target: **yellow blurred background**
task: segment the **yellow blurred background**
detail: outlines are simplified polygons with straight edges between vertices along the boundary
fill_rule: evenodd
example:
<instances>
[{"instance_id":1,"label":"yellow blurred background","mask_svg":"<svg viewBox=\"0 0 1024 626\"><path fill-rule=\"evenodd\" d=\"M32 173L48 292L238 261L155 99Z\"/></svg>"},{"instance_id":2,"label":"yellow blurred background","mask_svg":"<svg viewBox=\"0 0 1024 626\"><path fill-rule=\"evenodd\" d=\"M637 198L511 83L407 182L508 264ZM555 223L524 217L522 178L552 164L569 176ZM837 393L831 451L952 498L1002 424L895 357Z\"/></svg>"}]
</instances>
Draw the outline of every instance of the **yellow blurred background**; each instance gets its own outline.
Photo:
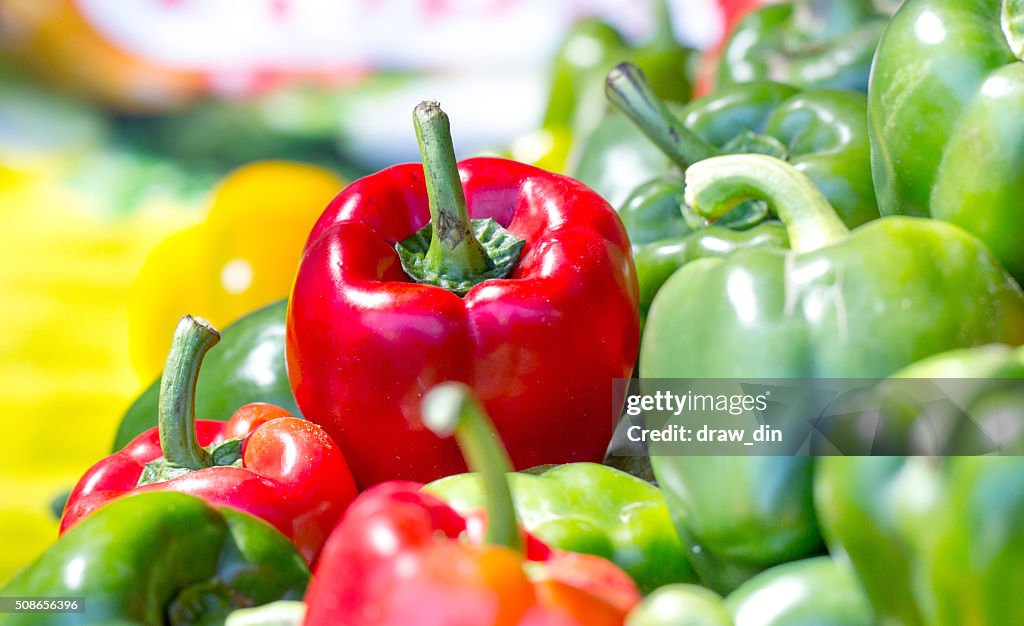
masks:
<instances>
[{"instance_id":1,"label":"yellow blurred background","mask_svg":"<svg viewBox=\"0 0 1024 626\"><path fill-rule=\"evenodd\" d=\"M57 525L50 502L74 483L83 471L108 451L121 415L142 384L129 359L127 298L146 256L161 238L197 220L197 212L171 206L150 206L123 218L111 219L89 210L80 196L56 183L51 173L6 171L0 174L0 246L5 260L0 266L0 418L0 556L0 582L6 579L56 539Z\"/></svg>"}]
</instances>

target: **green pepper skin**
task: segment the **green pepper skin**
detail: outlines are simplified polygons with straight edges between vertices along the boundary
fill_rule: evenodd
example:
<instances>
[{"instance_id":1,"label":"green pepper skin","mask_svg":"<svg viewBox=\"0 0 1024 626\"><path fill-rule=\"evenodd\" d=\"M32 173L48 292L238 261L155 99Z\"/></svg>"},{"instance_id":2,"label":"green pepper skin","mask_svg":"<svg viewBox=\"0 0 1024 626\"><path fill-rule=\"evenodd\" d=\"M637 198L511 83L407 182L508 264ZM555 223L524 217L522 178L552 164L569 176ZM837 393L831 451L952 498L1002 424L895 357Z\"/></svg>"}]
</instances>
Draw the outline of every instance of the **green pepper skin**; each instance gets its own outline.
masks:
<instances>
[{"instance_id":1,"label":"green pepper skin","mask_svg":"<svg viewBox=\"0 0 1024 626\"><path fill-rule=\"evenodd\" d=\"M928 458L834 457L824 460L817 490L819 505L837 547L851 559L880 617L904 626L959 626L965 624L1024 624L1024 601L1019 592L1024 576L1019 564L1024 557L1024 458L1018 456L952 457L937 461ZM869 537L863 534L876 525Z\"/></svg>"},{"instance_id":2,"label":"green pepper skin","mask_svg":"<svg viewBox=\"0 0 1024 626\"><path fill-rule=\"evenodd\" d=\"M251 402L266 402L282 407L296 416L302 417L293 396L286 370L285 356L285 323L287 300L281 300L248 314L223 330L220 344L205 357L196 393L195 408L199 419L226 421L240 407ZM159 378L135 400L123 417L114 442L113 451L119 451L136 436L157 425L159 385Z\"/></svg>"},{"instance_id":3,"label":"green pepper skin","mask_svg":"<svg viewBox=\"0 0 1024 626\"><path fill-rule=\"evenodd\" d=\"M759 82L723 87L713 94L693 101L683 108L682 122L702 139L727 153L760 152L785 159L813 181L849 228L856 227L880 216L871 176L870 143L867 128L867 97L857 92L825 89L802 91L781 83ZM782 154L776 154L741 142L745 130L777 141Z\"/></svg>"},{"instance_id":4,"label":"green pepper skin","mask_svg":"<svg viewBox=\"0 0 1024 626\"><path fill-rule=\"evenodd\" d=\"M1018 281L1024 280L1024 231L1019 227L1024 211L1020 198L1024 190L1024 55L1024 4L975 0L907 0L894 17L880 43L871 82L869 113L875 183L880 203L890 212L922 216L928 215L957 224L982 239Z\"/></svg>"},{"instance_id":5,"label":"green pepper skin","mask_svg":"<svg viewBox=\"0 0 1024 626\"><path fill-rule=\"evenodd\" d=\"M595 190L615 208L622 207L638 187L660 174L674 172L672 162L627 118L617 111L610 111L591 132L580 139L578 156L569 170L570 175ZM681 107L669 102L670 110L681 113Z\"/></svg>"},{"instance_id":6,"label":"green pepper skin","mask_svg":"<svg viewBox=\"0 0 1024 626\"><path fill-rule=\"evenodd\" d=\"M967 624L1024 624L1024 599L1020 592L1024 579L1021 563L1024 558L1024 457L1009 457L954 457L948 460L946 492L948 496L929 519L936 527L933 541L927 545L925 610L930 612L928 624L938 626L957 626Z\"/></svg>"},{"instance_id":7,"label":"green pepper skin","mask_svg":"<svg viewBox=\"0 0 1024 626\"><path fill-rule=\"evenodd\" d=\"M610 116L598 132L630 138L617 145L610 140L588 148L584 181L605 194L619 210L634 245L682 234L688 228L680 210L682 183L678 168L706 158L702 153L721 154L759 153L784 158L813 181L837 211L847 226L854 227L880 217L871 176L869 135L867 129L867 99L862 93L823 89L803 91L781 83L764 81L729 86L681 107L668 106L669 110L705 149L696 153L681 143L674 163L652 145L642 147L642 130L627 127L629 120L621 114ZM624 77L635 69L618 69L607 78L615 106L648 106ZM729 215L729 226L741 228L759 220L755 217ZM647 167L647 178L619 203L626 183L639 181ZM664 127L648 132L664 134ZM680 192L676 198L671 197L677 188Z\"/></svg>"},{"instance_id":8,"label":"green pepper skin","mask_svg":"<svg viewBox=\"0 0 1024 626\"><path fill-rule=\"evenodd\" d=\"M685 556L685 548L675 533L663 498L658 488L640 479L615 469L595 463L574 463L551 468L539 474L517 473L508 474L517 513L523 527L554 548L603 556L621 566L637 583L641 590L648 591L665 584L697 580ZM465 513L484 509L484 496L479 478L474 474L462 474L441 479L427 485L425 490L443 499L460 512Z\"/></svg>"},{"instance_id":9,"label":"green pepper skin","mask_svg":"<svg viewBox=\"0 0 1024 626\"><path fill-rule=\"evenodd\" d=\"M627 60L633 61L648 73L660 97L677 102L687 102L692 92L688 71L689 61L692 51L677 44L670 33L659 33L647 46L632 47L615 28L600 20L586 19L575 25L563 41L553 63L551 94L545 114L544 126L572 127L580 116L601 117L606 105L600 90L600 80L614 64Z\"/></svg>"},{"instance_id":10,"label":"green pepper skin","mask_svg":"<svg viewBox=\"0 0 1024 626\"><path fill-rule=\"evenodd\" d=\"M627 617L626 626L734 626L729 612L721 596L706 588L688 584L674 584L659 588L644 599Z\"/></svg>"},{"instance_id":11,"label":"green pepper skin","mask_svg":"<svg viewBox=\"0 0 1024 626\"><path fill-rule=\"evenodd\" d=\"M683 194L683 183L681 177L661 176L647 181L638 186L623 203L618 211L635 250L640 246L664 239L677 238L691 234L695 231L684 218L680 206Z\"/></svg>"},{"instance_id":12,"label":"green pepper skin","mask_svg":"<svg viewBox=\"0 0 1024 626\"><path fill-rule=\"evenodd\" d=\"M690 183L698 205L707 198L727 206L752 198L765 199L786 225L793 251L770 248L743 249L724 259L703 259L687 264L666 282L651 310L641 349L641 373L646 377L774 377L884 377L909 364L944 351L989 343L1024 344L1024 295L980 241L955 226L930 220L897 216L876 220L849 232L810 183L780 160L752 154L704 160L687 171L687 182L704 176L702 190ZM813 201L769 190L761 183L786 175ZM762 165L772 170L763 177L756 172Z\"/></svg>"},{"instance_id":13,"label":"green pepper skin","mask_svg":"<svg viewBox=\"0 0 1024 626\"><path fill-rule=\"evenodd\" d=\"M687 204L708 215L721 215L738 201L765 198L786 224L793 251L770 248L743 249L723 259L701 259L685 265L668 279L655 299L648 316L640 354L641 378L880 378L920 359L950 349L993 342L1024 343L1024 295L980 242L957 227L940 222L906 217L885 217L848 232L812 184L780 160L753 154L704 160L687 170ZM812 504L810 460L794 457L696 457L660 455L652 444L652 465L683 539L702 549L691 557L703 581L717 591L726 591L757 569L810 554L820 542ZM785 179L794 184L770 190Z\"/></svg>"},{"instance_id":14,"label":"green pepper skin","mask_svg":"<svg viewBox=\"0 0 1024 626\"><path fill-rule=\"evenodd\" d=\"M272 526L252 516L227 507L213 507L198 498L180 493L155 492L129 496L109 504L69 531L34 562L18 573L0 592L4 597L84 597L84 613L14 613L5 615L4 623L62 625L107 624L172 625L221 623L233 609L264 604L281 599L301 599L311 575L304 561L289 541Z\"/></svg>"},{"instance_id":15,"label":"green pepper skin","mask_svg":"<svg viewBox=\"0 0 1024 626\"><path fill-rule=\"evenodd\" d=\"M827 556L779 565L756 576L728 596L726 603L732 614L735 626L873 626L877 623L871 608L853 572Z\"/></svg>"},{"instance_id":16,"label":"green pepper skin","mask_svg":"<svg viewBox=\"0 0 1024 626\"><path fill-rule=\"evenodd\" d=\"M852 457L830 456L819 459L815 477L815 504L831 553L853 565L880 621L906 626L924 626L928 623L914 597L916 549L908 532L915 532L916 521L924 522L919 528L930 527L922 511L930 511L938 494L933 472L924 459L908 459L901 457Z\"/></svg>"},{"instance_id":17,"label":"green pepper skin","mask_svg":"<svg viewBox=\"0 0 1024 626\"><path fill-rule=\"evenodd\" d=\"M1024 296L980 242L953 226L918 218L894 217L866 224L832 246L806 253L767 248L744 249L725 259L703 259L684 266L665 283L649 314L641 351L641 373L648 377L880 377L918 360L946 350L991 342L1024 343Z\"/></svg>"},{"instance_id":18,"label":"green pepper skin","mask_svg":"<svg viewBox=\"0 0 1024 626\"><path fill-rule=\"evenodd\" d=\"M1002 559L1021 559L1021 537L1014 539L1004 531L1020 526L1024 517L1024 497L1016 473L1021 472L1018 458L996 457L979 458L980 466L967 459L953 459L948 466L926 458L882 457L827 457L819 460L815 478L815 504L831 551L852 562L879 617L892 623L907 626L978 623L1018 623L1006 616L1021 615L1022 607L988 607L988 619L980 618L978 598L989 598L983 602L998 605L1003 601L983 588L968 593L962 588L969 581L970 586L996 584L986 578L990 575L1001 581L1014 572L1005 561L996 575L986 569ZM968 378L972 384L959 388L964 395L952 398L978 422L985 423L985 410L1005 411L1009 403L1019 412L1024 406L1018 385L1008 394L998 379L1024 377L1024 349L1000 345L988 345L976 348L951 351L925 359L897 372L892 378L939 379ZM964 468L969 468L972 478L955 478L982 490L976 494L956 493L949 476ZM987 549L968 565L964 554L955 552L983 537ZM941 533L947 533L942 556L933 556L934 544ZM990 492L998 503L981 505ZM937 603L944 607L942 621L935 614ZM935 589L921 595L921 585ZM952 437L961 440L965 436L955 432ZM929 576L938 580L919 582ZM991 481L991 487L976 487ZM1021 584L1019 578L1006 584ZM980 530L986 522L992 527Z\"/></svg>"},{"instance_id":19,"label":"green pepper skin","mask_svg":"<svg viewBox=\"0 0 1024 626\"><path fill-rule=\"evenodd\" d=\"M731 84L768 80L790 84L802 88L826 88L847 89L866 92L873 54L887 22L887 16L876 11L872 3L866 0L797 0L770 5L750 12L734 28L723 48L716 76L718 89Z\"/></svg>"},{"instance_id":20,"label":"green pepper skin","mask_svg":"<svg viewBox=\"0 0 1024 626\"><path fill-rule=\"evenodd\" d=\"M684 236L663 239L640 247L635 250L634 256L639 282L641 319L645 320L655 296L661 287L673 273L691 261L703 258L725 257L741 249L765 247L774 248L788 248L788 238L784 225L770 220L746 230L735 230L719 226L711 226Z\"/></svg>"},{"instance_id":21,"label":"green pepper skin","mask_svg":"<svg viewBox=\"0 0 1024 626\"><path fill-rule=\"evenodd\" d=\"M637 606L627 619L626 626L873 626L877 623L871 608L853 572L828 557L818 557L782 564L763 572L744 583L724 600L717 594L705 588L689 585L672 585L658 589Z\"/></svg>"},{"instance_id":22,"label":"green pepper skin","mask_svg":"<svg viewBox=\"0 0 1024 626\"><path fill-rule=\"evenodd\" d=\"M596 19L586 19L576 24L562 42L553 63L549 97L540 133L551 145L535 164L551 171L576 172L587 137L598 127L608 110L601 88L601 79L617 63L627 60L634 62L649 73L656 92L663 98L680 103L688 101L692 93L690 74L692 51L678 44L674 38L664 2L656 2L657 22L661 27L651 41L639 46L630 45L613 26Z\"/></svg>"},{"instance_id":23,"label":"green pepper skin","mask_svg":"<svg viewBox=\"0 0 1024 626\"><path fill-rule=\"evenodd\" d=\"M861 93L833 90L800 91L787 85L767 81L730 86L678 109L678 119L702 141L724 153L760 152L784 158L812 180L837 211L846 226L856 227L879 216L870 172L870 148L866 124L866 97ZM765 216L753 206L732 213L718 222L723 228L712 229L703 235L689 235L701 226L684 218L682 176L669 174L642 183L627 197L618 211L634 245L641 290L641 315L645 316L658 289L675 269L690 261L707 256L723 256L740 248L768 246L786 247L786 238L775 225L742 231ZM667 157L662 158L664 168L672 170ZM622 153L610 150L608 158Z\"/></svg>"},{"instance_id":24,"label":"green pepper skin","mask_svg":"<svg viewBox=\"0 0 1024 626\"><path fill-rule=\"evenodd\" d=\"M820 553L824 549L813 508L812 489L812 460L808 457L746 457L670 456L658 454L658 446L651 443L651 462L683 545L694 546L687 555L702 584L719 593L728 593L759 572L774 565Z\"/></svg>"}]
</instances>

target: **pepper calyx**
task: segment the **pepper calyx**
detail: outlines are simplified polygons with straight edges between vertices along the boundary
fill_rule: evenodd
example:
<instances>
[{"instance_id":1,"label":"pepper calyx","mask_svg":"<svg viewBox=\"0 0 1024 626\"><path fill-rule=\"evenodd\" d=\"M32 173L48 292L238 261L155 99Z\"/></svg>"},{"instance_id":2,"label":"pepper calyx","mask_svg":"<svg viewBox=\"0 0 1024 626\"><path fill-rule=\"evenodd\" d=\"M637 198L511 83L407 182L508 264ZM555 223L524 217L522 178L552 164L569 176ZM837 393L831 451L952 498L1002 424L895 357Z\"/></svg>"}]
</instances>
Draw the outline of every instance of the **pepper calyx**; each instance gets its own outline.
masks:
<instances>
[{"instance_id":1,"label":"pepper calyx","mask_svg":"<svg viewBox=\"0 0 1024 626\"><path fill-rule=\"evenodd\" d=\"M473 234L483 249L487 260L488 268L482 272L455 275L447 273L429 260L428 253L434 234L433 224L429 223L412 235L395 244L403 269L415 282L438 286L463 296L474 286L486 280L505 278L513 273L526 242L508 231L492 218L470 220Z\"/></svg>"},{"instance_id":2,"label":"pepper calyx","mask_svg":"<svg viewBox=\"0 0 1024 626\"><path fill-rule=\"evenodd\" d=\"M171 480L196 470L172 463L163 456L146 464L136 486L139 487ZM242 440L235 439L209 445L204 448L210 455L212 462L211 467L242 467Z\"/></svg>"}]
</instances>

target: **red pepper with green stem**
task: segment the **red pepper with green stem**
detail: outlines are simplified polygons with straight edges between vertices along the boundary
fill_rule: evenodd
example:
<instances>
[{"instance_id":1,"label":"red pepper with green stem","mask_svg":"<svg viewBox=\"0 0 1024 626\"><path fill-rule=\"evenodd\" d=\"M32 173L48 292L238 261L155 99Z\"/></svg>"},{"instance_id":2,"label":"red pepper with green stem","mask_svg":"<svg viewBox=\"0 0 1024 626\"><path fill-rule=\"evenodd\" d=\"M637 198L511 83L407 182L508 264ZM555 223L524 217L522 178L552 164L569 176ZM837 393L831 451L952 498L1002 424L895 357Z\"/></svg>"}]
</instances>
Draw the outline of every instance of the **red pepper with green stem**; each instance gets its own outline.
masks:
<instances>
[{"instance_id":1,"label":"red pepper with green stem","mask_svg":"<svg viewBox=\"0 0 1024 626\"><path fill-rule=\"evenodd\" d=\"M298 403L305 417L323 426L342 449L361 488L391 479L427 481L466 470L457 447L421 426L420 401L426 388L447 380L463 381L473 388L496 423L515 467L602 459L614 428L611 379L630 377L639 344L638 289L628 238L619 218L605 200L576 180L508 160L481 157L456 163L446 116L435 103L422 103L413 114L425 163L394 166L349 185L328 207L310 235L290 301L287 328L288 371Z\"/></svg>"},{"instance_id":2,"label":"red pepper with green stem","mask_svg":"<svg viewBox=\"0 0 1024 626\"><path fill-rule=\"evenodd\" d=\"M138 436L121 451L93 465L80 480L69 497L61 523L62 533L109 501L129 493L152 491L175 491L198 496L212 503L232 506L266 520L291 539L307 562L313 563L338 518L355 495L355 487L345 460L337 446L321 428L270 404L251 404L241 407L228 422L195 420L194 397L201 361L206 352L219 341L219 333L202 320L186 315L177 327L161 384L159 426Z\"/></svg>"},{"instance_id":3,"label":"red pepper with green stem","mask_svg":"<svg viewBox=\"0 0 1024 626\"><path fill-rule=\"evenodd\" d=\"M512 469L509 458L495 436L493 425L465 385L448 382L429 391L423 405L423 419L438 436L454 435L470 466L482 475L487 501L486 530L481 538L482 519L463 517L439 499L420 490L420 484L395 481L372 487L354 502L328 542L307 595L306 625L357 624L364 626L394 626L412 624L423 626L620 626L641 595L630 577L615 565L599 557L553 550L518 528L506 473Z\"/></svg>"}]
</instances>

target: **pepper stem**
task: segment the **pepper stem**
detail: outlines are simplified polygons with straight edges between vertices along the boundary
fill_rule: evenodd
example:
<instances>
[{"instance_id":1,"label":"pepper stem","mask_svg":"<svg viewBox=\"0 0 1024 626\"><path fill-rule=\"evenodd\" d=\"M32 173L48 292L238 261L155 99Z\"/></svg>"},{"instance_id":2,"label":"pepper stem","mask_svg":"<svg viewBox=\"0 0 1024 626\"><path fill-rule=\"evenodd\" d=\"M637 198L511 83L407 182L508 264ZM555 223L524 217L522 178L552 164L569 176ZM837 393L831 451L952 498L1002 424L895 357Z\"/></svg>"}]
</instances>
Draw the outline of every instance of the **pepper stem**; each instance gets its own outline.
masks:
<instances>
[{"instance_id":1,"label":"pepper stem","mask_svg":"<svg viewBox=\"0 0 1024 626\"><path fill-rule=\"evenodd\" d=\"M745 154L716 157L698 162L685 171L684 201L699 214L712 221L724 215L741 202L753 199L765 200L786 227L791 249L796 252L810 252L847 237L849 230L814 184L793 166L777 158L764 155Z\"/></svg>"},{"instance_id":2,"label":"pepper stem","mask_svg":"<svg viewBox=\"0 0 1024 626\"><path fill-rule=\"evenodd\" d=\"M413 110L414 125L423 165L430 212L433 227L431 240L426 256L426 262L432 265L440 275L456 279L465 279L485 273L490 267L490 262L483 247L474 235L462 186L451 136L449 120L437 102L427 101L421 103Z\"/></svg>"},{"instance_id":3,"label":"pepper stem","mask_svg":"<svg viewBox=\"0 0 1024 626\"><path fill-rule=\"evenodd\" d=\"M171 465L194 470L210 467L214 464L210 453L201 446L196 433L195 412L195 394L201 362L207 351L219 341L220 333L204 320L185 314L176 328L171 347L162 376L159 397L159 436L164 458Z\"/></svg>"},{"instance_id":4,"label":"pepper stem","mask_svg":"<svg viewBox=\"0 0 1024 626\"><path fill-rule=\"evenodd\" d=\"M486 536L487 543L506 547L521 552L523 547L510 488L505 474L513 471L512 465L491 421L465 384L454 382L447 382L436 386L427 393L423 401L422 412L424 423L438 436L445 437L454 435L471 471L478 473L483 481L488 517Z\"/></svg>"},{"instance_id":5,"label":"pepper stem","mask_svg":"<svg viewBox=\"0 0 1024 626\"><path fill-rule=\"evenodd\" d=\"M620 64L611 70L606 79L606 95L611 104L633 121L639 128L661 151L680 168L684 169L697 162L719 154L719 150L699 137L683 125L656 94L642 71L636 65L627 62Z\"/></svg>"}]
</instances>

